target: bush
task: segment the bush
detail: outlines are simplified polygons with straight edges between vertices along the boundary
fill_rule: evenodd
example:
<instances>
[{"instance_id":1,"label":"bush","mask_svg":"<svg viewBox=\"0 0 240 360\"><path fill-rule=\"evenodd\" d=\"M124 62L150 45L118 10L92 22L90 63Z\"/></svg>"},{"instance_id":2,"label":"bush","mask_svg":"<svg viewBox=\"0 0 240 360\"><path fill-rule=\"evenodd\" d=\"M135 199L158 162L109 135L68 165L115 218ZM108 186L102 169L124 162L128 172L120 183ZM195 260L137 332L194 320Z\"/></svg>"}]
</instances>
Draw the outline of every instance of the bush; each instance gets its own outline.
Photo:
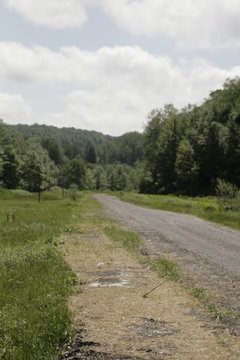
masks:
<instances>
[{"instance_id":1,"label":"bush","mask_svg":"<svg viewBox=\"0 0 240 360\"><path fill-rule=\"evenodd\" d=\"M240 208L240 203L239 190L236 185L230 183L220 179L219 178L217 182L216 193L217 197L220 204L221 205L222 205L224 210L227 211L238 211Z\"/></svg>"},{"instance_id":2,"label":"bush","mask_svg":"<svg viewBox=\"0 0 240 360\"><path fill-rule=\"evenodd\" d=\"M220 179L217 180L216 194L218 198L218 199L222 200L227 201L231 199L237 198L238 194L238 189L236 185L230 183Z\"/></svg>"}]
</instances>

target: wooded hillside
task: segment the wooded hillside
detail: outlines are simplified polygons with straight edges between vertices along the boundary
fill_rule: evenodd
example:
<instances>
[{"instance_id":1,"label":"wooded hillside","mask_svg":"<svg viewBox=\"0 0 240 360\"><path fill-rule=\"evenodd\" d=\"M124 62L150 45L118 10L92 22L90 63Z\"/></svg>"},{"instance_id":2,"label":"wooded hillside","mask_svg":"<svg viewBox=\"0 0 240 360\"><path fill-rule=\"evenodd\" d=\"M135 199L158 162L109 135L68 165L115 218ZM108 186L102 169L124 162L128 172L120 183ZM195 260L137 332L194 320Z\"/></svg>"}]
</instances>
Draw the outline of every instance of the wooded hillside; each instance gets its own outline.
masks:
<instances>
[{"instance_id":1,"label":"wooded hillside","mask_svg":"<svg viewBox=\"0 0 240 360\"><path fill-rule=\"evenodd\" d=\"M153 111L149 117L149 121L144 132L144 146L147 174L141 185L141 190L147 192L167 193L172 192L187 194L214 194L217 183L219 179L240 187L240 80L236 78L225 82L223 89L212 92L201 106L194 106L190 105L179 111L171 105L167 105L162 109Z\"/></svg>"},{"instance_id":2,"label":"wooded hillside","mask_svg":"<svg viewBox=\"0 0 240 360\"><path fill-rule=\"evenodd\" d=\"M116 190L132 190L151 193L173 193L194 195L201 194L214 194L218 182L222 181L240 188L240 80L236 78L225 82L223 89L212 92L201 106L189 105L181 110L175 109L173 105L167 105L162 109L156 109L151 112L146 126L143 135L137 132L127 133L119 137L114 137L93 131L79 130L72 128L57 129L56 127L36 124L31 126L21 125L12 126L0 123L0 185L11 189L20 188L32 191L40 191L55 185L68 188L73 184L77 185L79 189Z\"/></svg>"}]
</instances>

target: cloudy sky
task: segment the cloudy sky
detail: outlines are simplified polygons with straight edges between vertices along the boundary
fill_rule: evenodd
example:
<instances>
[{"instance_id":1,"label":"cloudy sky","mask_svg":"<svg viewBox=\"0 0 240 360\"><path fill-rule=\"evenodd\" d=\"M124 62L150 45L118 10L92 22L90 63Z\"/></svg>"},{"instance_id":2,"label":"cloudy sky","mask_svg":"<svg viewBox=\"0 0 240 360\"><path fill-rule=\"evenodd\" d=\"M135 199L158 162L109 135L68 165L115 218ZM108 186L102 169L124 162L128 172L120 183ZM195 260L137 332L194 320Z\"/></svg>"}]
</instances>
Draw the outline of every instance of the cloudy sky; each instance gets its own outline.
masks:
<instances>
[{"instance_id":1,"label":"cloudy sky","mask_svg":"<svg viewBox=\"0 0 240 360\"><path fill-rule=\"evenodd\" d=\"M148 114L153 108L160 107L170 102L180 109L188 104L200 104L208 95L210 91L221 88L226 79L240 75L240 4L239 0L81 0L0 0L0 117L7 123L41 123L99 131L114 135L118 135L135 130L142 131Z\"/></svg>"}]
</instances>

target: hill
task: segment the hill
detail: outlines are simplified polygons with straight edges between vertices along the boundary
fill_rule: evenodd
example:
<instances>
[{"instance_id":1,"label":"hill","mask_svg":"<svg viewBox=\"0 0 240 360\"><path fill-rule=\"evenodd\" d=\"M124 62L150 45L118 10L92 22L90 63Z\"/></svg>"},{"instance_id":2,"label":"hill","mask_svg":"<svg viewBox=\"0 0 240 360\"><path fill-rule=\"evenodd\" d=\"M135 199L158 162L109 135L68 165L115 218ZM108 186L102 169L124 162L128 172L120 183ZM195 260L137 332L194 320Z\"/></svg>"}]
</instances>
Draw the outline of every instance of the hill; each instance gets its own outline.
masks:
<instances>
[{"instance_id":1,"label":"hill","mask_svg":"<svg viewBox=\"0 0 240 360\"><path fill-rule=\"evenodd\" d=\"M79 155L86 161L91 163L110 164L118 162L130 165L134 165L135 161L141 161L143 157L142 143L143 135L137 132L127 133L118 137L107 135L94 131L90 131L71 128L58 128L53 126L41 125L37 124L31 125L25 125L19 124L17 125L7 125L7 128L14 130L22 136L26 140L33 138L39 138L46 144L46 140L57 142L63 147L64 153L69 159L72 159Z\"/></svg>"}]
</instances>

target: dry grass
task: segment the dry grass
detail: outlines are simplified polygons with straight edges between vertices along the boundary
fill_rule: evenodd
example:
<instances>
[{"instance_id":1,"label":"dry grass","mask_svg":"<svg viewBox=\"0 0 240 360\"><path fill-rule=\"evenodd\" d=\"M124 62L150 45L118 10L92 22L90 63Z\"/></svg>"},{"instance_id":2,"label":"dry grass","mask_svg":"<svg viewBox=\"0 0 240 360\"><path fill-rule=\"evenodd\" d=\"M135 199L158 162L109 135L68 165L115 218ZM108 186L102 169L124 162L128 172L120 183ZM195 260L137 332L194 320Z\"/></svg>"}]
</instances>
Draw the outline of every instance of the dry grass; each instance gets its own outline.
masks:
<instances>
[{"instance_id":1,"label":"dry grass","mask_svg":"<svg viewBox=\"0 0 240 360\"><path fill-rule=\"evenodd\" d=\"M136 357L143 359L161 359L167 357L171 359L198 360L213 359L224 360L228 359L234 360L239 358L240 346L236 338L232 337L226 329L221 331L217 330L220 323L211 321L200 307L199 303L184 291L179 284L168 281L146 298L142 296L162 281L150 268L140 265L135 258L124 249L121 242L113 241L104 233L104 227L112 225L100 216L99 209L95 211L93 201L89 208L85 207L85 215L81 217L80 230L64 236L64 249L67 261L78 275L78 286L76 294L70 298L70 306L75 315L75 324L82 322L86 328L85 341L91 341L100 345L94 349L99 352Z\"/></svg>"}]
</instances>

